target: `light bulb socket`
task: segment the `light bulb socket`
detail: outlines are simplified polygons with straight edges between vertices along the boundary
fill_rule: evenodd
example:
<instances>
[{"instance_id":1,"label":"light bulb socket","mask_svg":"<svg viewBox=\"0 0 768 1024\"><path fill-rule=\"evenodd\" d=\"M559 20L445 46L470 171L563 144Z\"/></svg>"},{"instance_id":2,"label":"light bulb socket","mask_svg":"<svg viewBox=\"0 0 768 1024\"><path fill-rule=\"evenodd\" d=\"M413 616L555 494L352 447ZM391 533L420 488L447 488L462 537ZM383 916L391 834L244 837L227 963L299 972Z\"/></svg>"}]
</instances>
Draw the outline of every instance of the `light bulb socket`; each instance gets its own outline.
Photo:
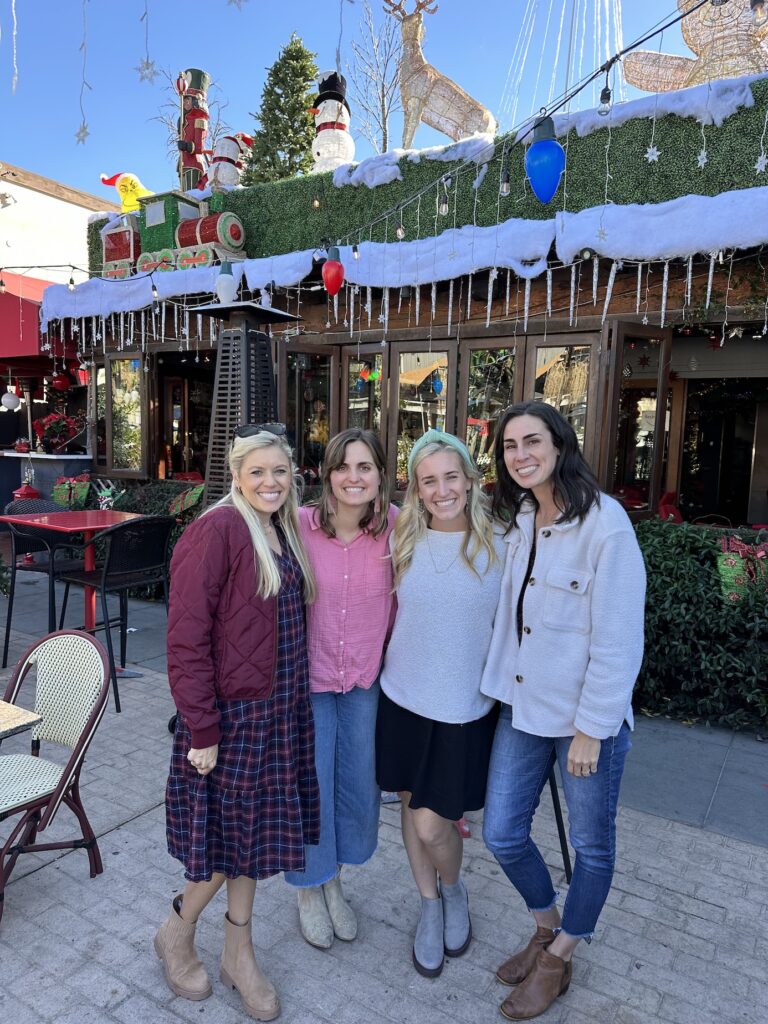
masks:
<instances>
[{"instance_id":1,"label":"light bulb socket","mask_svg":"<svg viewBox=\"0 0 768 1024\"><path fill-rule=\"evenodd\" d=\"M607 116L610 112L612 101L612 93L610 87L606 84L601 91L600 96L600 104L598 108L598 114L601 116Z\"/></svg>"},{"instance_id":2,"label":"light bulb socket","mask_svg":"<svg viewBox=\"0 0 768 1024\"><path fill-rule=\"evenodd\" d=\"M340 257L340 252L338 246L333 245L328 248L327 253L327 259L331 261L341 262Z\"/></svg>"}]
</instances>

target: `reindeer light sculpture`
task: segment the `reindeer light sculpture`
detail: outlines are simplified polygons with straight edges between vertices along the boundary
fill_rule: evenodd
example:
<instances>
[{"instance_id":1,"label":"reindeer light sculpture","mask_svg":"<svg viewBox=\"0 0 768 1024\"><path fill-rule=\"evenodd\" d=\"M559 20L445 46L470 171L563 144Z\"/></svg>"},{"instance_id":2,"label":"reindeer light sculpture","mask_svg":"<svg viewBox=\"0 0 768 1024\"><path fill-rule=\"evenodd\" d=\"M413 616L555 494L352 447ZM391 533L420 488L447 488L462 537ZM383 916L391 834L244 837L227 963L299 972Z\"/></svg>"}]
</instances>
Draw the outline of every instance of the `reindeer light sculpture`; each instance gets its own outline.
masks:
<instances>
[{"instance_id":1,"label":"reindeer light sculpture","mask_svg":"<svg viewBox=\"0 0 768 1024\"><path fill-rule=\"evenodd\" d=\"M436 0L415 0L414 12L407 14L404 0L384 0L384 10L401 22L402 56L400 66L400 86L404 118L402 145L405 149L411 147L418 125L422 122L456 141L476 132L496 133L497 123L490 111L475 100L458 85L427 62L422 51L421 43L424 37L423 12L434 14L438 8Z\"/></svg>"}]
</instances>

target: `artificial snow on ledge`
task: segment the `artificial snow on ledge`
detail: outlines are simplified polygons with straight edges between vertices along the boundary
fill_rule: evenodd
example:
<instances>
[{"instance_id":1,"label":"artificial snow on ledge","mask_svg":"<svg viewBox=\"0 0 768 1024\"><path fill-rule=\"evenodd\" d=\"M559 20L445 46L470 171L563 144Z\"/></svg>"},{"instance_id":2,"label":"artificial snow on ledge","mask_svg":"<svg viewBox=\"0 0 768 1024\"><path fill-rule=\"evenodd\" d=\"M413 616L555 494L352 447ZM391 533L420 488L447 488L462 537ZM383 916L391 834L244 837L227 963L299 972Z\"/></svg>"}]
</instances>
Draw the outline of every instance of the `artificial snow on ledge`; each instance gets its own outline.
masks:
<instances>
[{"instance_id":1,"label":"artificial snow on ledge","mask_svg":"<svg viewBox=\"0 0 768 1024\"><path fill-rule=\"evenodd\" d=\"M666 115L694 118L702 124L719 126L742 107L753 107L755 102L751 87L752 82L768 76L764 75L751 75L738 78L726 79L665 93L651 94L632 101L613 104L608 115L599 115L596 108L554 116L556 136L564 136L573 128L579 137L584 137L594 132L608 127L615 128L631 120L650 118L658 119ZM533 117L521 128L516 137L516 141L529 136L532 124L538 119L538 115Z\"/></svg>"},{"instance_id":2,"label":"artificial snow on ledge","mask_svg":"<svg viewBox=\"0 0 768 1024\"><path fill-rule=\"evenodd\" d=\"M473 161L480 164L492 159L494 152L494 137L487 133L476 133L466 138L446 146L437 146L424 149L393 149L381 154L370 157L358 163L343 164L333 172L333 183L337 188L364 185L371 189L403 178L398 164L402 158L417 164L424 160L456 163Z\"/></svg>"},{"instance_id":3,"label":"artificial snow on ledge","mask_svg":"<svg viewBox=\"0 0 768 1024\"><path fill-rule=\"evenodd\" d=\"M381 288L423 284L452 279L494 267L512 269L520 278L531 279L544 273L553 243L559 260L570 265L585 250L618 261L663 261L727 249L748 249L768 243L768 185L707 196L689 195L660 204L606 205L575 213L559 212L553 219L538 221L511 219L490 227L463 226L426 239L385 243L362 242L359 246L359 259L354 259L351 247L339 247L347 281L351 284ZM44 292L41 310L42 331L54 319L102 316L145 308L151 305L153 280L160 298L185 302L189 296L214 293L219 267L139 275L120 281L92 278L70 292L65 285L50 285ZM310 274L316 249L233 263L233 273L238 281L243 274L251 291L274 284L280 287L296 286Z\"/></svg>"}]
</instances>

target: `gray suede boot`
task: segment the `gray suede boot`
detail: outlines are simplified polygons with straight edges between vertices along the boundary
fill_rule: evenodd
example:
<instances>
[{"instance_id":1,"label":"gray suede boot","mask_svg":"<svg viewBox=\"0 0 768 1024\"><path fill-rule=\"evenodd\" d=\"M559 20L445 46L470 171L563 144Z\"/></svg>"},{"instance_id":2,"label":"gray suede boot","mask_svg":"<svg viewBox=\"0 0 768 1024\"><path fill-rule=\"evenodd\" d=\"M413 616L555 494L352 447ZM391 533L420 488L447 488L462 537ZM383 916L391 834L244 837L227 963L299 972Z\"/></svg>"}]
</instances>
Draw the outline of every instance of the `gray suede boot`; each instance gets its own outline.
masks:
<instances>
[{"instance_id":1,"label":"gray suede boot","mask_svg":"<svg viewBox=\"0 0 768 1024\"><path fill-rule=\"evenodd\" d=\"M440 897L433 899L421 897L421 914L417 928L413 949L413 961L417 972L426 977L436 977L442 972L444 963L443 906Z\"/></svg>"},{"instance_id":2,"label":"gray suede boot","mask_svg":"<svg viewBox=\"0 0 768 1024\"><path fill-rule=\"evenodd\" d=\"M468 908L468 894L463 881L460 877L456 884L450 885L441 882L440 889L443 910L444 924L444 953L450 957L458 957L465 953L471 941L472 931Z\"/></svg>"}]
</instances>

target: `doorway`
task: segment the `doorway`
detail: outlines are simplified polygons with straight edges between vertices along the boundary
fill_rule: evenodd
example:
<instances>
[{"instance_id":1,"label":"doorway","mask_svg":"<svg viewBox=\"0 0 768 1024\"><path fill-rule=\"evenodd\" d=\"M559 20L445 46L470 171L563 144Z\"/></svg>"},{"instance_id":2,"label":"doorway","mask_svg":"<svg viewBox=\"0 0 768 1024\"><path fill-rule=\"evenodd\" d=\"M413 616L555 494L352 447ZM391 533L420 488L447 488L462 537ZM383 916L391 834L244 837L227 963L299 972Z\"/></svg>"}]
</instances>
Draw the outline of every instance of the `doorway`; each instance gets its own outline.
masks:
<instances>
[{"instance_id":1,"label":"doorway","mask_svg":"<svg viewBox=\"0 0 768 1024\"><path fill-rule=\"evenodd\" d=\"M209 431L212 408L215 361L205 352L197 362L176 354L163 354L162 361L158 359L159 408L160 413L159 434L161 441L158 461L159 477L182 479L204 479L206 464Z\"/></svg>"}]
</instances>

